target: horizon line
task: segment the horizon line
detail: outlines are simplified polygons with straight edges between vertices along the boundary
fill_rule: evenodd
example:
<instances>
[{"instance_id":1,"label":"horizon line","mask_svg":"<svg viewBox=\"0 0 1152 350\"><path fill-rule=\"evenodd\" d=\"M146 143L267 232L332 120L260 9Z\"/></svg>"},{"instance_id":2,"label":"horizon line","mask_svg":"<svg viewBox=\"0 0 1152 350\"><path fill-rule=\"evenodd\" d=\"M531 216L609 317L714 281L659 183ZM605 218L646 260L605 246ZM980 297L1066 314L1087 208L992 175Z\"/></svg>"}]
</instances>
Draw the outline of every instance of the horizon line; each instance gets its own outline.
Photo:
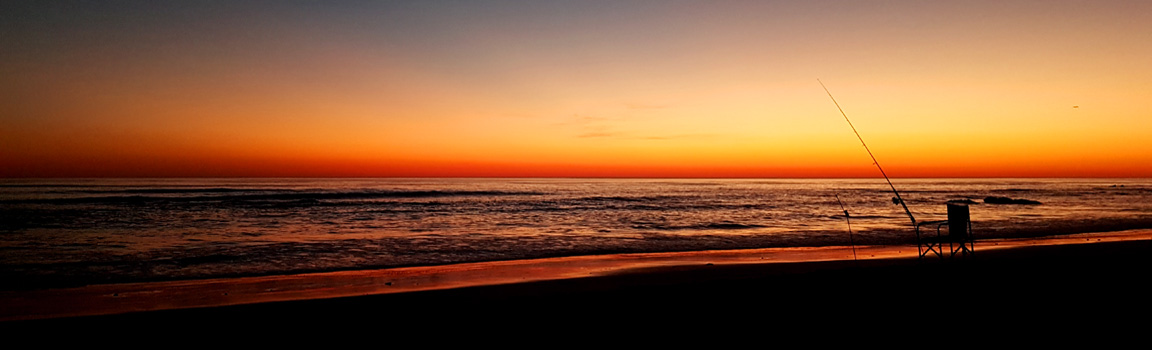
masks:
<instances>
[{"instance_id":1,"label":"horizon line","mask_svg":"<svg viewBox=\"0 0 1152 350\"><path fill-rule=\"evenodd\" d=\"M113 179L883 179L883 177L819 176L800 177L740 176L718 176L714 177L700 176L318 176L150 176L90 176L84 177L48 176L46 177L0 177L0 180L18 180ZM891 179L1152 179L1152 177L1128 176L959 176L955 177L939 176L904 177L892 176Z\"/></svg>"}]
</instances>

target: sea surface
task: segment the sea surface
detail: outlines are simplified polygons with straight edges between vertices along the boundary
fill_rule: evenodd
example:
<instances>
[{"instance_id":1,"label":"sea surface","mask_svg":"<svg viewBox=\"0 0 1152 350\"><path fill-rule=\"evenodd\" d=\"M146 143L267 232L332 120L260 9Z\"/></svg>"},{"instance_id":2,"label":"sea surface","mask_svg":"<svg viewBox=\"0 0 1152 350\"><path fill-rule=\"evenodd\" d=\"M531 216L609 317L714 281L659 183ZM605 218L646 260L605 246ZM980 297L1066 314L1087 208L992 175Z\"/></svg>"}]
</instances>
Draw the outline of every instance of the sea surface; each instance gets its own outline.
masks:
<instances>
[{"instance_id":1,"label":"sea surface","mask_svg":"<svg viewBox=\"0 0 1152 350\"><path fill-rule=\"evenodd\" d=\"M0 289L23 289L103 283L245 276L425 265L592 254L860 244L904 244L916 242L910 220L882 179L388 179L94 179L0 180ZM945 220L947 200L969 201L975 238L1019 237L1152 227L1152 179L896 179L892 180L918 221ZM1041 204L986 204L987 196L1034 200Z\"/></svg>"}]
</instances>

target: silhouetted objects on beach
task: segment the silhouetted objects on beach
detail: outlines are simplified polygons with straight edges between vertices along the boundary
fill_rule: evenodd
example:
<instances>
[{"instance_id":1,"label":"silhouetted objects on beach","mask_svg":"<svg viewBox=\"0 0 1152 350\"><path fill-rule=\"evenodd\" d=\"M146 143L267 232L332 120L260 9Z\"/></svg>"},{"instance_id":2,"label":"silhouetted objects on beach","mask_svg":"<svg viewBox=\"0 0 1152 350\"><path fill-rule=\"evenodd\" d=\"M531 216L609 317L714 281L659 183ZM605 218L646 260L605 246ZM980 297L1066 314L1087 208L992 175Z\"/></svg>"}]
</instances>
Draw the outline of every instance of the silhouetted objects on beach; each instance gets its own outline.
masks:
<instances>
[{"instance_id":1,"label":"silhouetted objects on beach","mask_svg":"<svg viewBox=\"0 0 1152 350\"><path fill-rule=\"evenodd\" d=\"M838 203L843 211L845 220L846 219L850 241L852 247L853 255L854 262L857 258L856 252L853 235L851 227L850 216L849 212L840 200L837 193L835 197Z\"/></svg>"},{"instance_id":2,"label":"silhouetted objects on beach","mask_svg":"<svg viewBox=\"0 0 1152 350\"><path fill-rule=\"evenodd\" d=\"M1016 199L1005 197L989 196L984 199L984 202L988 204L1010 204L1033 205L1038 205L1042 202L1032 200L1024 199Z\"/></svg>"},{"instance_id":3,"label":"silhouetted objects on beach","mask_svg":"<svg viewBox=\"0 0 1152 350\"><path fill-rule=\"evenodd\" d=\"M900 196L900 195L891 181L883 170L878 161L867 146L862 137L848 118L846 114L836 101L825 85L817 79L835 105L851 128L866 151L872 159L873 163L877 168L888 183L894 194L893 203L901 205L908 216L913 225L916 226L916 220L912 213Z\"/></svg>"},{"instance_id":4,"label":"silhouetted objects on beach","mask_svg":"<svg viewBox=\"0 0 1152 350\"><path fill-rule=\"evenodd\" d=\"M978 202L974 201L975 200L964 198L966 199L956 199L948 200L947 203L956 204L965 204L969 205L978 204Z\"/></svg>"},{"instance_id":5,"label":"silhouetted objects on beach","mask_svg":"<svg viewBox=\"0 0 1152 350\"><path fill-rule=\"evenodd\" d=\"M948 220L919 222L916 226L916 231L919 253L919 257L922 258L930 253L934 253L941 258L945 257L944 251L948 251L947 257L953 257L957 255L968 256L974 254L974 239L972 235L970 213L968 205L961 203L947 203ZM934 236L922 231L921 227L936 225L936 232ZM947 234L942 234L941 229L947 225L948 229ZM948 248L944 248L946 243Z\"/></svg>"}]
</instances>

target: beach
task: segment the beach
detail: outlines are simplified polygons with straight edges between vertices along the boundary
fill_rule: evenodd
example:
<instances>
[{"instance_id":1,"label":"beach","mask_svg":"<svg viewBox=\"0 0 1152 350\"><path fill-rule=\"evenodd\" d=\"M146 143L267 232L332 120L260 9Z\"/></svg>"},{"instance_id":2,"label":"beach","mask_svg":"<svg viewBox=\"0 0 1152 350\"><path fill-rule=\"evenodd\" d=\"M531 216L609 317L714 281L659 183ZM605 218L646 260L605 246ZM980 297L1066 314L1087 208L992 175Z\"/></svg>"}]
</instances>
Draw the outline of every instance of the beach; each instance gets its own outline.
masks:
<instances>
[{"instance_id":1,"label":"beach","mask_svg":"<svg viewBox=\"0 0 1152 350\"><path fill-rule=\"evenodd\" d=\"M851 247L817 247L586 256L293 275L118 284L0 293L6 324L29 326L83 326L117 324L228 324L259 323L324 324L359 323L366 319L399 330L433 322L443 326L493 327L492 319L537 326L546 323L574 324L591 317L608 324L639 322L643 326L683 320L688 323L712 319L727 324L753 316L761 322L775 323L818 319L837 324L860 318L895 317L906 326L927 319L948 324L963 315L996 316L979 322L994 324L1021 322L1092 324L1117 321L1116 315L1152 312L1151 288L1145 283L1152 249L1152 229L1035 238L976 241L976 253L970 258L939 259L931 256L918 260L915 246L858 246L853 260Z\"/></svg>"}]
</instances>

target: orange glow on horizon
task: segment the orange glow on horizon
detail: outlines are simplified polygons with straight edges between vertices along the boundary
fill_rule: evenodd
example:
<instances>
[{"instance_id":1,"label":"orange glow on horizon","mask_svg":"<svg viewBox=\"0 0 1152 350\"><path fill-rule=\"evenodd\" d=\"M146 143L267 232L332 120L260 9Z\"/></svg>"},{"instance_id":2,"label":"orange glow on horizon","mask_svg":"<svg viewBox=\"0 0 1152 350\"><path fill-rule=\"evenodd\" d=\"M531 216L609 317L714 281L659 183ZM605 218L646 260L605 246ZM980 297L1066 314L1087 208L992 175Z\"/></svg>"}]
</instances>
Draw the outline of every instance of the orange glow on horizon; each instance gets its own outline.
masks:
<instances>
[{"instance_id":1,"label":"orange glow on horizon","mask_svg":"<svg viewBox=\"0 0 1152 350\"><path fill-rule=\"evenodd\" d=\"M375 4L316 10L285 4L263 9L237 4L209 10L190 4L157 4L143 12L91 3L109 17L93 18L85 8L70 10L37 5L0 12L0 20L13 25L0 44L9 49L0 64L0 177L879 177L874 165L815 79L823 79L891 177L1152 177L1152 146L1145 135L1152 127L1151 93L1152 30L1138 14L1152 12L1152 4L1100 1L1088 6L1061 4L1039 8L1015 2L977 1L970 4L910 2L878 9L848 1L832 7L801 3L634 4L541 4L530 9L478 4Z\"/></svg>"}]
</instances>

